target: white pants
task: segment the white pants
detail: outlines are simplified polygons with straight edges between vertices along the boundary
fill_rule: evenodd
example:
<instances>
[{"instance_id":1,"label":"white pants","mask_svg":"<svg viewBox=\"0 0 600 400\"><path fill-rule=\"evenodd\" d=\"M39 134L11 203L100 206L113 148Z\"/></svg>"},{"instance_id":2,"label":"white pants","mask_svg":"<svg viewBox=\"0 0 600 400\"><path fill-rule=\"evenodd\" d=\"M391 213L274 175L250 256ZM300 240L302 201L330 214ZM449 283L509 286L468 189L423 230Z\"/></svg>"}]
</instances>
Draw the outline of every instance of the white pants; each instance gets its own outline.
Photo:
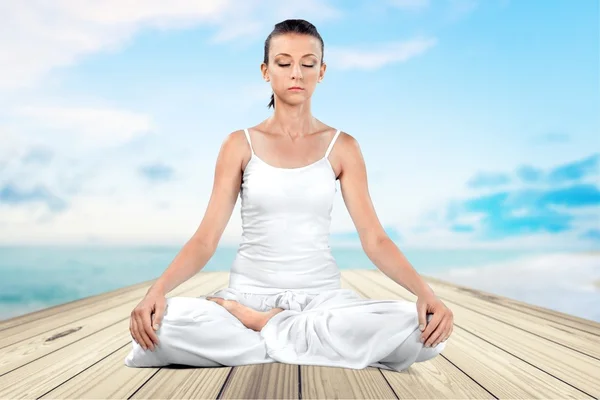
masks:
<instances>
[{"instance_id":1,"label":"white pants","mask_svg":"<svg viewBox=\"0 0 600 400\"><path fill-rule=\"evenodd\" d=\"M290 290L271 295L240 292L232 288L226 288L207 295L196 297L167 297L167 307L161 326L156 332L160 343L153 351L144 349L132 339L132 348L125 360L125 365L131 367L154 367L176 364L204 367L236 366L277 362L292 364L327 366L360 369L370 366L389 370L402 371L415 362L427 361L442 352L447 342L440 342L436 347L428 348L419 340L421 332L418 328L418 317L415 303L404 300L378 300L364 299L351 289L336 289L314 294ZM204 298L208 296L234 300L257 311L266 311L278 307L285 310L274 315L260 332L247 328L221 305ZM427 314L428 322L432 315Z\"/></svg>"}]
</instances>

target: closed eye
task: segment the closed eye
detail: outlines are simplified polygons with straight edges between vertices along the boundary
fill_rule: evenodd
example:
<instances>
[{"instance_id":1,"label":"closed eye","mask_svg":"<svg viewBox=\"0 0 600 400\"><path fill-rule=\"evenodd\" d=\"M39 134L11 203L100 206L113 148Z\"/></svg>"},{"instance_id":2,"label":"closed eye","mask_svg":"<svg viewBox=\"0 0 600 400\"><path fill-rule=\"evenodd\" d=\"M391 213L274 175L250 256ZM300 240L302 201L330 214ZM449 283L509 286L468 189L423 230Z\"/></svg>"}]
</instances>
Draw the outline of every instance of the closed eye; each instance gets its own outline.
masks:
<instances>
[{"instance_id":1,"label":"closed eye","mask_svg":"<svg viewBox=\"0 0 600 400\"><path fill-rule=\"evenodd\" d=\"M290 64L277 64L281 67L285 67L290 66ZM302 66L311 68L315 66L313 65L302 65Z\"/></svg>"}]
</instances>

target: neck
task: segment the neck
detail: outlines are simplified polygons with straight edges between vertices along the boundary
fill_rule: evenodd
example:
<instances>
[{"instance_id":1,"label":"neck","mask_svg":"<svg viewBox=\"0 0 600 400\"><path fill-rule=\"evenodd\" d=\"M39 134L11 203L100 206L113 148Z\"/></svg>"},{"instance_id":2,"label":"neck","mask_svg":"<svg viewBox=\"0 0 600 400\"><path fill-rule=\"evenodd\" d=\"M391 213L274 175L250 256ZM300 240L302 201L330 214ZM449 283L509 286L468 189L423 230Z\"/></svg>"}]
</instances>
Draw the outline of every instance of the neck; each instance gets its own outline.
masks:
<instances>
[{"instance_id":1,"label":"neck","mask_svg":"<svg viewBox=\"0 0 600 400\"><path fill-rule=\"evenodd\" d=\"M273 115L266 120L265 124L269 131L286 136L288 136L294 139L308 135L317 130L319 125L317 119L313 117L310 108L310 99L306 103L297 105L279 104L276 105Z\"/></svg>"}]
</instances>

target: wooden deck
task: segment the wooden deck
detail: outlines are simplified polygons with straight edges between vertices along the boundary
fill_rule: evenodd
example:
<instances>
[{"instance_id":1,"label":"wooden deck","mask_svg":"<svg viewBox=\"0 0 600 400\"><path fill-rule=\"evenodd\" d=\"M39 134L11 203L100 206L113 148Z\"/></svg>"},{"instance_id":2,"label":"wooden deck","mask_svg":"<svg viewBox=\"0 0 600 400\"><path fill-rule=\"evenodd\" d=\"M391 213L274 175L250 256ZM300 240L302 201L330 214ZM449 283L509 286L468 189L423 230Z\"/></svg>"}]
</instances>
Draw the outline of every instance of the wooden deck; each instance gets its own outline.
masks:
<instances>
[{"instance_id":1,"label":"wooden deck","mask_svg":"<svg viewBox=\"0 0 600 400\"><path fill-rule=\"evenodd\" d=\"M129 368L122 363L130 349L129 314L145 293L152 281L53 307L0 322L0 398L102 398L106 399L129 398L287 398L291 399L356 398L364 399L445 398L544 398L600 398L600 324L595 322L498 296L459 286L424 276L435 292L455 313L455 327L443 353L430 361L414 364L406 371L398 372L369 367L361 370L275 363L235 367L203 368L172 366L157 368ZM415 296L377 270L342 270L343 286L354 290L365 298L417 300ZM166 296L198 296L228 286L229 272L200 272L197 276L181 285Z\"/></svg>"}]
</instances>

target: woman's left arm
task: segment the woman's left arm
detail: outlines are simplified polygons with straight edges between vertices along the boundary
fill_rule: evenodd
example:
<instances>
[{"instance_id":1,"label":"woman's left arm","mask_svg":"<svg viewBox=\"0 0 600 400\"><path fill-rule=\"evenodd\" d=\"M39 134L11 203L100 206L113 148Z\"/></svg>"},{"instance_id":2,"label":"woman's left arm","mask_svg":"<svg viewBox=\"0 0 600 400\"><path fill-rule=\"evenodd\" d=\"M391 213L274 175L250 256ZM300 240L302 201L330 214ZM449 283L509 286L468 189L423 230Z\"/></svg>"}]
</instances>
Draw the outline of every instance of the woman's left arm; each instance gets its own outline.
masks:
<instances>
[{"instance_id":1,"label":"woman's left arm","mask_svg":"<svg viewBox=\"0 0 600 400\"><path fill-rule=\"evenodd\" d=\"M369 194L365 162L357 140L349 134L345 133L337 140L341 142L340 157L341 171L339 175L342 196L359 236L362 247L369 258L385 275L418 297L417 308L422 340L425 344L434 346L448 338L453 328L453 315L450 309L437 297L429 286L412 266L396 245L387 235L378 218ZM429 313L433 314L431 321L427 323L426 317Z\"/></svg>"}]
</instances>

